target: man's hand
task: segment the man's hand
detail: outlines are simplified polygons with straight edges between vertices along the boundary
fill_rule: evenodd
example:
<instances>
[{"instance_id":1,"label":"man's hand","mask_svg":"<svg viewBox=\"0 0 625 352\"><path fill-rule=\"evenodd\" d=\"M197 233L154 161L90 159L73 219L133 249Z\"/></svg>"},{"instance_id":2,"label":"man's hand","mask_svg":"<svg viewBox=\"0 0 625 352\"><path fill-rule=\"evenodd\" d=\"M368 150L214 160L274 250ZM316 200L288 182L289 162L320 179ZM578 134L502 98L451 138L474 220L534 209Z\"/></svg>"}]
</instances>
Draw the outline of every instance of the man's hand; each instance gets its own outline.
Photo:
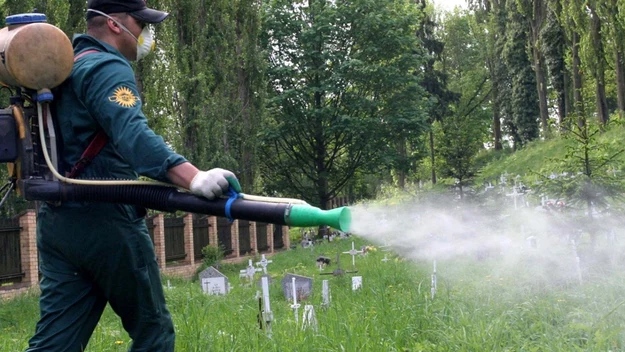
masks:
<instances>
[{"instance_id":1,"label":"man's hand","mask_svg":"<svg viewBox=\"0 0 625 352\"><path fill-rule=\"evenodd\" d=\"M235 175L230 171L219 168L215 168L207 171L199 171L190 183L190 190L193 194L205 197L208 199L213 199L219 197L228 191L229 186L232 186L235 191L240 192L240 185Z\"/></svg>"}]
</instances>

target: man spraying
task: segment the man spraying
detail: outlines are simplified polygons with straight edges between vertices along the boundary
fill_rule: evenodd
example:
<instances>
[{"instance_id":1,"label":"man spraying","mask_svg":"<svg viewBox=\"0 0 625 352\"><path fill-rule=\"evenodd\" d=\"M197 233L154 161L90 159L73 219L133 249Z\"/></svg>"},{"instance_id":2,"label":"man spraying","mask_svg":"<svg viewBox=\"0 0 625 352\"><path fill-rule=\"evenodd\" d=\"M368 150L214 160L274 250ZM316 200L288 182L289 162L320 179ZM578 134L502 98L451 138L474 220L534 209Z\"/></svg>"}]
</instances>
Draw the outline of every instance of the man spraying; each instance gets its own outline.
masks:
<instances>
[{"instance_id":1,"label":"man spraying","mask_svg":"<svg viewBox=\"0 0 625 352\"><path fill-rule=\"evenodd\" d=\"M64 351L77 352L85 349L107 303L121 319L124 328L132 339L131 351L173 351L175 334L170 314L167 308L153 246L144 220L145 210L135 206L109 203L63 202L59 204L43 204L38 214L37 239L42 277L40 305L41 315L27 351ZM70 76L60 87L56 105L56 117L63 142L63 153L59 162L74 178L135 180L141 175L189 189L194 194L211 199L221 196L231 187L240 192L238 181L232 172L221 169L200 171L182 156L175 153L147 125L130 61L140 60L153 50L154 44L149 25L161 23L169 13L147 8L145 0L88 0L87 34L74 37L74 66ZM86 166L78 162L93 142L97 137L102 145Z\"/></svg>"}]
</instances>

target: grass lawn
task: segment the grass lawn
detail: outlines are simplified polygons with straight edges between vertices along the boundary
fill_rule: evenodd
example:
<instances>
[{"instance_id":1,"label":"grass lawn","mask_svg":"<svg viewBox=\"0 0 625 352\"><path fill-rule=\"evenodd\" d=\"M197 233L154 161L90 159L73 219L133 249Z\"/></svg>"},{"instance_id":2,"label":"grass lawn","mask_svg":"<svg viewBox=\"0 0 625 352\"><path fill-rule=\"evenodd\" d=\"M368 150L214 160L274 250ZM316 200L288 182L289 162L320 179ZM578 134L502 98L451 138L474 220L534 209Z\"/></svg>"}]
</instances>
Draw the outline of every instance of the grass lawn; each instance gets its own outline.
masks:
<instances>
[{"instance_id":1,"label":"grass lawn","mask_svg":"<svg viewBox=\"0 0 625 352\"><path fill-rule=\"evenodd\" d=\"M532 269L533 257L515 268L497 271L501 258L493 257L480 260L469 256L436 263L438 288L435 298L431 297L432 262L408 261L390 254L391 260L383 262L385 254L380 248L356 259L357 274L348 274L342 277L321 276L314 259L323 254L333 259L325 273L336 268L335 253L349 251L354 239L357 247L370 243L353 238L316 245L312 250L300 248L276 254L268 268L273 280L270 286L271 306L274 316L271 337L257 325L258 301L255 297L260 287L242 287L237 273L244 265L227 265L223 269L234 289L226 296L208 296L202 293L198 280L191 282L171 279L172 288L165 291L177 331L176 351L566 351L619 351L625 349L625 293L625 275L617 270L607 270L587 276L582 285L576 280L549 280L548 273L541 272L539 280ZM38 317L37 296L32 294L0 303L0 351L24 351ZM280 281L287 272L313 277L314 293L304 304L313 304L318 322L317 330L296 325L293 312L281 289ZM130 341L114 313L108 307L90 341L87 351L127 351ZM331 303L328 309L322 309L321 286L324 279L330 280ZM363 289L352 291L351 275L363 276ZM351 256L341 254L341 267L351 271ZM298 312L301 325L303 305Z\"/></svg>"}]
</instances>

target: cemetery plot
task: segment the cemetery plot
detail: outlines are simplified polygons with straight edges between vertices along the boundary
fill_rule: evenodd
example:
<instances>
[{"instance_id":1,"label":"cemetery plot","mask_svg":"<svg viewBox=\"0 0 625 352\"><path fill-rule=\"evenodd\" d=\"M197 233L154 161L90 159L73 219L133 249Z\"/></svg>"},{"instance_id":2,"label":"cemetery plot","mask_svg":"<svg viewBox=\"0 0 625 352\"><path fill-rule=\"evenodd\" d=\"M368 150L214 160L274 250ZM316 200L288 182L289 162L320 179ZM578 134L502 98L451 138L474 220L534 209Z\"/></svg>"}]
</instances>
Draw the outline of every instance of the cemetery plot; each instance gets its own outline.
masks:
<instances>
[{"instance_id":1,"label":"cemetery plot","mask_svg":"<svg viewBox=\"0 0 625 352\"><path fill-rule=\"evenodd\" d=\"M229 289L229 285L227 276L223 274L213 267L209 267L198 274L198 276L203 292L209 295L224 295L228 293Z\"/></svg>"}]
</instances>

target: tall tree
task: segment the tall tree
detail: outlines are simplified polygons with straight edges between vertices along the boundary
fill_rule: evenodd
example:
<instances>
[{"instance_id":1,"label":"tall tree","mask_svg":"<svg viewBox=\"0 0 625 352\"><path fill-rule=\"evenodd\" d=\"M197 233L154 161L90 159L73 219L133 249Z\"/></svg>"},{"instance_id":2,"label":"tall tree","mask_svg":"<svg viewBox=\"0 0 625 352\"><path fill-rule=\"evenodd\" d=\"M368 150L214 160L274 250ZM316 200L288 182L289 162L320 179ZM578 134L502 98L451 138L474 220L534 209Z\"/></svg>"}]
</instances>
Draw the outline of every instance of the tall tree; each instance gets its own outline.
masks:
<instances>
[{"instance_id":1,"label":"tall tree","mask_svg":"<svg viewBox=\"0 0 625 352\"><path fill-rule=\"evenodd\" d=\"M595 81L595 87L597 119L601 125L605 125L608 120L607 101L605 87L605 52L603 43L602 22L598 12L598 2L595 0L589 0L586 5L591 17L590 32L590 42L593 48L593 54L590 56L594 59L591 63L593 70L592 70Z\"/></svg>"},{"instance_id":2,"label":"tall tree","mask_svg":"<svg viewBox=\"0 0 625 352\"><path fill-rule=\"evenodd\" d=\"M424 70L423 80L421 84L430 95L433 100L433 104L429 112L429 124L442 121L449 112L449 104L458 100L459 95L448 90L447 87L447 75L445 72L444 62L442 68L435 67L436 63L441 61L441 55L444 49L444 43L436 37L437 24L433 19L431 14L426 14L420 24L417 35L421 41L428 56ZM429 132L429 142L431 165L431 180L432 184L436 184L437 180L436 175L436 164L434 132L432 127ZM419 0L417 4L421 12L426 13L427 0ZM403 188L403 179L400 177L400 188Z\"/></svg>"},{"instance_id":3,"label":"tall tree","mask_svg":"<svg viewBox=\"0 0 625 352\"><path fill-rule=\"evenodd\" d=\"M550 133L549 114L547 104L547 83L545 71L545 60L540 46L541 40L541 31L545 22L547 8L545 0L533 0L531 8L528 6L522 10L530 20L530 27L531 31L530 42L534 70L535 74L536 86L538 97L541 124L544 135L548 137Z\"/></svg>"},{"instance_id":4,"label":"tall tree","mask_svg":"<svg viewBox=\"0 0 625 352\"><path fill-rule=\"evenodd\" d=\"M366 0L346 1L314 0L304 1L274 0L269 4L265 32L267 36L265 46L269 55L269 120L266 124L263 135L265 149L264 172L274 192L282 191L299 196L325 209L330 199L340 191L354 174L366 168L390 167L389 162L397 158L396 139L413 140L418 138L424 130L425 113L420 109L427 102L420 86L418 72L425 64L415 32L419 23L419 12L411 1L405 0L370 1Z\"/></svg>"},{"instance_id":5,"label":"tall tree","mask_svg":"<svg viewBox=\"0 0 625 352\"><path fill-rule=\"evenodd\" d=\"M617 98L618 106L618 113L621 118L625 117L625 31L623 14L616 0L608 0L605 6L599 8L604 10L606 16L609 20L610 25L605 26L611 33L611 41L613 46L614 56L614 64L616 75Z\"/></svg>"},{"instance_id":6,"label":"tall tree","mask_svg":"<svg viewBox=\"0 0 625 352\"><path fill-rule=\"evenodd\" d=\"M442 56L449 78L449 88L458 94L459 99L450 105L450 115L439 124L443 132L440 142L440 154L442 161L442 175L456 179L460 192L460 196L464 198L464 187L469 184L477 171L475 160L477 153L484 148L484 144L488 138L488 127L491 120L491 99L492 84L488 68L484 64L490 37L484 27L478 24L475 16L467 13L453 13L446 16L443 22L445 49Z\"/></svg>"},{"instance_id":7,"label":"tall tree","mask_svg":"<svg viewBox=\"0 0 625 352\"><path fill-rule=\"evenodd\" d=\"M505 62L503 59L503 50L505 42L505 38L507 19L505 7L505 0L469 0L469 8L473 10L478 21L483 26L484 30L489 36L485 64L488 69L491 83L493 87L491 91L492 99L492 121L491 125L492 135L492 145L495 150L503 150L502 138L503 138L502 130L506 128L508 133L512 135L512 139L516 141L516 131L513 124L506 124L502 127L502 121L512 121L508 116L510 113L510 82Z\"/></svg>"},{"instance_id":8,"label":"tall tree","mask_svg":"<svg viewBox=\"0 0 625 352\"><path fill-rule=\"evenodd\" d=\"M231 99L238 102L239 112L236 116L236 128L233 134L237 136L237 157L240 167L239 175L245 182L242 186L251 191L259 168L257 147L258 143L257 128L262 118L264 101L264 95L261 89L265 84L263 72L265 63L261 52L260 43L261 19L260 6L257 0L238 0L236 10L236 39L235 50L237 59L236 64L236 73L237 95Z\"/></svg>"},{"instance_id":9,"label":"tall tree","mask_svg":"<svg viewBox=\"0 0 625 352\"><path fill-rule=\"evenodd\" d=\"M558 19L562 11L561 5L559 0L550 0L547 8L547 12L544 26L541 33L542 43L541 51L543 52L548 70L550 81L556 96L557 115L558 125L562 127L565 122L568 113L570 109L570 100L568 95L570 83L570 77L566 65L564 54L567 43L566 35Z\"/></svg>"},{"instance_id":10,"label":"tall tree","mask_svg":"<svg viewBox=\"0 0 625 352\"><path fill-rule=\"evenodd\" d=\"M506 7L508 18L508 23L506 29L506 42L503 53L511 79L512 88L511 95L511 106L512 120L507 122L515 133L513 135L515 148L521 147L539 136L538 122L539 110L535 76L529 60L527 51L529 30L528 19L518 10L516 0L507 0Z\"/></svg>"},{"instance_id":11,"label":"tall tree","mask_svg":"<svg viewBox=\"0 0 625 352\"><path fill-rule=\"evenodd\" d=\"M143 92L146 104L146 112L153 127L163 134L174 147L202 168L221 167L232 169L239 177L245 192L255 192L258 167L255 136L262 114L263 94L255 94L263 90L263 62L259 55L260 5L257 1L245 0L229 1L159 0L152 5L168 10L171 14L169 19L155 28L158 41L158 54L145 61L141 73L145 82ZM194 21L189 21L189 14L195 14Z\"/></svg>"},{"instance_id":12,"label":"tall tree","mask_svg":"<svg viewBox=\"0 0 625 352\"><path fill-rule=\"evenodd\" d=\"M582 126L586 122L585 118L586 110L585 103L583 97L583 70L580 56L581 40L580 30L584 27L583 23L587 15L582 12L583 4L582 0L561 0L562 7L561 18L561 22L566 32L570 42L571 68L571 72L573 84L572 90L573 100L573 112L578 126Z\"/></svg>"}]
</instances>

